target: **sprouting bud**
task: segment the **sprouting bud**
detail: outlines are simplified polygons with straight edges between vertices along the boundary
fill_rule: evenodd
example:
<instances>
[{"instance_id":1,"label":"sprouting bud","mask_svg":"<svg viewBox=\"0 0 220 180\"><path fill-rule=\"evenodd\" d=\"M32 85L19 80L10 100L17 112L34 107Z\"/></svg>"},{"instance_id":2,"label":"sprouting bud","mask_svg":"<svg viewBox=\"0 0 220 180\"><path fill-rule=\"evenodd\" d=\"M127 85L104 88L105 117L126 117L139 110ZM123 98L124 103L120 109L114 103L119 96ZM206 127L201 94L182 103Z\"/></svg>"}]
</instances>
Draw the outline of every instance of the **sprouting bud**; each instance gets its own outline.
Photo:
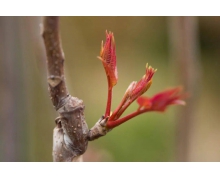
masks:
<instances>
[{"instance_id":1,"label":"sprouting bud","mask_svg":"<svg viewBox=\"0 0 220 180\"><path fill-rule=\"evenodd\" d=\"M181 92L182 90L182 88L178 87L174 88L171 89L167 90L166 90L155 95L152 98L144 97L143 96L138 98L137 101L137 102L139 105L139 109L148 109L154 111L162 111L162 112L168 107L166 106L173 105L185 105L185 101L181 100L187 95L185 95Z\"/></svg>"},{"instance_id":2,"label":"sprouting bud","mask_svg":"<svg viewBox=\"0 0 220 180\"><path fill-rule=\"evenodd\" d=\"M148 90L152 83L152 78L156 70L155 70L151 67L152 66L148 67L148 63L146 66L146 72L144 76L143 76L139 82L137 82L133 81L129 86L126 91L120 104L117 108L113 113L111 117L110 115L109 121L113 121L119 118L122 114L134 100L135 100L145 92Z\"/></svg>"},{"instance_id":3,"label":"sprouting bud","mask_svg":"<svg viewBox=\"0 0 220 180\"><path fill-rule=\"evenodd\" d=\"M147 63L146 66L146 72L145 74L139 82L138 82L134 88L133 93L132 91L131 98L133 102L136 99L148 90L152 83L152 78L154 74L157 70L153 68L150 65L149 68Z\"/></svg>"},{"instance_id":4,"label":"sprouting bud","mask_svg":"<svg viewBox=\"0 0 220 180\"><path fill-rule=\"evenodd\" d=\"M102 62L105 69L106 74L108 79L109 85L110 86L112 87L116 85L117 84L118 76L116 60L115 42L113 33L111 32L108 33L106 30L106 40L104 46L102 40L101 47L100 56L98 57Z\"/></svg>"}]
</instances>

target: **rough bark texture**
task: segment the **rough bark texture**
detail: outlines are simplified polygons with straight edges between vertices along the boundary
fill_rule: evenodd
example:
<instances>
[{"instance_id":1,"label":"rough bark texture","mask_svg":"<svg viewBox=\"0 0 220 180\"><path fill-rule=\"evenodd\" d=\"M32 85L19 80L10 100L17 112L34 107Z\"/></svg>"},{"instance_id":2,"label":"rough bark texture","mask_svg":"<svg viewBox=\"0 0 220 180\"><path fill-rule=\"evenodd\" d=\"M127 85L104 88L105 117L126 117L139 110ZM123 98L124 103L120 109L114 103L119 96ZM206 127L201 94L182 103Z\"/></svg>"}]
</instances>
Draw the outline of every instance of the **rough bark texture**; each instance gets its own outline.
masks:
<instances>
[{"instance_id":1,"label":"rough bark texture","mask_svg":"<svg viewBox=\"0 0 220 180\"><path fill-rule=\"evenodd\" d=\"M56 126L53 132L53 161L82 161L82 154L87 150L88 141L91 141L107 134L110 130L106 128L106 120L102 116L90 131L85 121L84 112L85 105L84 107L83 101L75 97L70 96L65 83L64 70L64 54L61 46L61 42L59 32L59 17L45 17L43 23L43 37L47 56L48 88L50 95L50 97L54 107L60 116L55 120Z\"/></svg>"},{"instance_id":2,"label":"rough bark texture","mask_svg":"<svg viewBox=\"0 0 220 180\"><path fill-rule=\"evenodd\" d=\"M84 106L83 101L79 99L68 94L68 91L65 83L64 70L64 54L61 45L59 34L59 17L45 17L43 24L43 37L45 45L47 57L48 83L48 88L52 102L55 108L60 116L56 120L56 127L54 128L53 139L53 161L82 161L81 156L86 150L88 142L87 138L88 130L84 115Z\"/></svg>"},{"instance_id":3,"label":"rough bark texture","mask_svg":"<svg viewBox=\"0 0 220 180\"><path fill-rule=\"evenodd\" d=\"M92 141L99 138L100 137L104 136L112 129L108 129L106 126L108 118L105 119L103 115L89 131L88 136L89 137L87 137L89 141Z\"/></svg>"}]
</instances>

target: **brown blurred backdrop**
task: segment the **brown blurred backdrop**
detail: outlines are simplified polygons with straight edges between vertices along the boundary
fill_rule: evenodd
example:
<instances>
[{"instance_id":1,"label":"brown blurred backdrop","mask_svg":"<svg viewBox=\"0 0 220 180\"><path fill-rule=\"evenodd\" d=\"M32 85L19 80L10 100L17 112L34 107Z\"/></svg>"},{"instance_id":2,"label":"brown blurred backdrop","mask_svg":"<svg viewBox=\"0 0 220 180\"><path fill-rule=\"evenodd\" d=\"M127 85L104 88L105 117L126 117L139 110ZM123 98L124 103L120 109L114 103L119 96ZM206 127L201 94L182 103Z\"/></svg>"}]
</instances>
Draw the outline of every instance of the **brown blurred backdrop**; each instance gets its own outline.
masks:
<instances>
[{"instance_id":1,"label":"brown blurred backdrop","mask_svg":"<svg viewBox=\"0 0 220 180\"><path fill-rule=\"evenodd\" d=\"M86 106L85 116L90 129L104 112L107 96L107 81L101 62L97 59L100 49L101 40L105 40L105 30L109 30L114 32L116 43L116 49L119 79L117 84L113 90L113 98L112 111L119 104L124 92L131 81L138 80L144 75L146 62L158 69L151 87L145 95L152 95L169 87L181 85L185 86L185 90L190 94L186 107L175 106L171 107L164 113L152 113L144 114L129 121L113 130L106 136L90 143L87 151L84 156L84 161L220 161L220 110L219 106L220 78L220 17L60 17L60 25L62 44L65 55L65 73L68 87L71 94L83 100ZM57 116L48 95L46 77L46 57L43 42L40 34L42 17L0 17L0 98L1 102L0 109L0 161L52 161L52 132L55 124L54 120ZM138 105L134 104L124 113L126 114L136 109Z\"/></svg>"}]
</instances>

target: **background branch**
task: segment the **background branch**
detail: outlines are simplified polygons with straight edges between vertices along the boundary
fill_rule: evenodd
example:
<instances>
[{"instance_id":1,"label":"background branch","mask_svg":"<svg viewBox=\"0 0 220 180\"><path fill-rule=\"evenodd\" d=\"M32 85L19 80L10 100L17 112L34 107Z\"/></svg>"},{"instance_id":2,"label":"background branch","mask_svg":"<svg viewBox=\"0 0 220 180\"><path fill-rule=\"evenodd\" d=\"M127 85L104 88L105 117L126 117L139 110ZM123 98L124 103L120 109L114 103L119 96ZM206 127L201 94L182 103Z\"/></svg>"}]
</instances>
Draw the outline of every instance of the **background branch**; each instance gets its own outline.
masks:
<instances>
[{"instance_id":1,"label":"background branch","mask_svg":"<svg viewBox=\"0 0 220 180\"><path fill-rule=\"evenodd\" d=\"M171 57L173 61L173 69L175 70L174 74L177 74L179 84L182 84L185 90L190 96L187 100L187 106L179 111L176 115L177 120L176 131L176 161L189 161L189 157L190 141L191 131L195 122L195 118L196 102L198 98L200 86L200 69L198 39L198 26L197 17L170 17L169 20L169 31L171 47Z\"/></svg>"}]
</instances>

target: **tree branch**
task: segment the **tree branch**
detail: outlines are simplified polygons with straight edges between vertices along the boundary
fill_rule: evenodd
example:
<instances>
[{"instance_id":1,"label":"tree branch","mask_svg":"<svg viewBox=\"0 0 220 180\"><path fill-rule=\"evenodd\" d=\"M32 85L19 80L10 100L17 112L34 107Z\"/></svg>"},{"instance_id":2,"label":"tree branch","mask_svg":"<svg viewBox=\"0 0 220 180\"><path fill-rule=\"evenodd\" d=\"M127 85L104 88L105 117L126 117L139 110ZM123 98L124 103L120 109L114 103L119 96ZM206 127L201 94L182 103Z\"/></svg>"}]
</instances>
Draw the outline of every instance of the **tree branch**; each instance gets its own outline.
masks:
<instances>
[{"instance_id":1,"label":"tree branch","mask_svg":"<svg viewBox=\"0 0 220 180\"><path fill-rule=\"evenodd\" d=\"M43 23L43 27L44 27L42 36L43 36L47 56L48 88L52 102L55 108L58 112L60 116L55 120L56 124L53 134L53 161L79 161L80 157L86 150L88 142L87 138L88 130L84 115L84 106L83 101L75 97L69 96L65 81L64 72L64 54L61 45L60 37L59 32L59 17L45 17Z\"/></svg>"},{"instance_id":2,"label":"tree branch","mask_svg":"<svg viewBox=\"0 0 220 180\"><path fill-rule=\"evenodd\" d=\"M102 117L94 126L91 130L89 130L85 120L84 113L84 107L83 101L75 97L72 97L68 92L65 81L64 72L64 54L62 49L59 31L59 17L45 17L43 23L43 37L46 50L47 57L48 89L50 94L50 98L52 102L54 107L60 116L55 120L56 126L53 132L53 161L82 161L82 154L86 151L89 140L93 140L98 138L104 135L109 131L106 126L106 120Z\"/></svg>"},{"instance_id":3,"label":"tree branch","mask_svg":"<svg viewBox=\"0 0 220 180\"><path fill-rule=\"evenodd\" d=\"M47 57L48 82L51 99L53 104L56 109L59 109L62 105L63 100L67 97L68 93L65 82L64 77L64 54L61 46L59 32L59 17L45 17L44 20L44 27L43 36L46 49Z\"/></svg>"}]
</instances>

